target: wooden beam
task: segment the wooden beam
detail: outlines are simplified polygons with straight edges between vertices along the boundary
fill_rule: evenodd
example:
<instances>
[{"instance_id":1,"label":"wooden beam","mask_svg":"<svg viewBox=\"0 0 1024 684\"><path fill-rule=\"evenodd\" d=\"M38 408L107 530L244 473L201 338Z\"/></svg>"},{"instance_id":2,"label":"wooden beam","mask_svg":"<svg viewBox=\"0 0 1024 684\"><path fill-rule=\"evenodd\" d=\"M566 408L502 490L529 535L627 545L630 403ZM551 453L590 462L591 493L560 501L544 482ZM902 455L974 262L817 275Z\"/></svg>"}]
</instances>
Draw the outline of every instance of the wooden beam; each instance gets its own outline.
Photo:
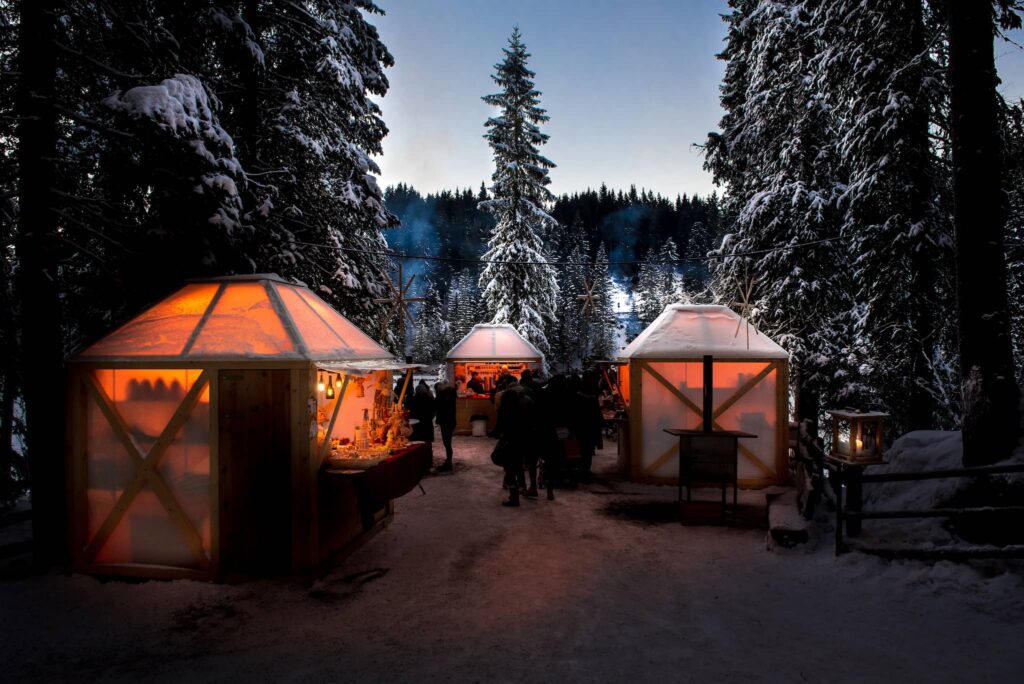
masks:
<instances>
[{"instance_id":1,"label":"wooden beam","mask_svg":"<svg viewBox=\"0 0 1024 684\"><path fill-rule=\"evenodd\" d=\"M678 438L675 443L668 449L657 459L649 467L645 468L645 474L652 474L658 470L674 456L676 456L679 450Z\"/></svg>"},{"instance_id":2,"label":"wooden beam","mask_svg":"<svg viewBox=\"0 0 1024 684\"><path fill-rule=\"evenodd\" d=\"M747 381L741 386L728 398L718 408L713 410L713 417L717 419L768 376L771 372L775 370L775 364L768 364L764 369Z\"/></svg>"},{"instance_id":3,"label":"wooden beam","mask_svg":"<svg viewBox=\"0 0 1024 684\"><path fill-rule=\"evenodd\" d=\"M209 451L209 485L208 489L210 525L210 565L219 578L220 568L221 531L220 480L220 431L219 420L220 382L219 371L211 369L209 380L209 432L210 436Z\"/></svg>"},{"instance_id":4,"label":"wooden beam","mask_svg":"<svg viewBox=\"0 0 1024 684\"><path fill-rule=\"evenodd\" d=\"M318 469L322 465L329 447L331 435L341 408L350 379L349 375L345 374L342 386L336 400L334 409L322 444L319 451L316 466Z\"/></svg>"},{"instance_id":5,"label":"wooden beam","mask_svg":"<svg viewBox=\"0 0 1024 684\"><path fill-rule=\"evenodd\" d=\"M401 391L398 398L397 402L397 406L400 408L402 405L403 400L412 377L412 369L410 368L406 370L406 374Z\"/></svg>"},{"instance_id":6,"label":"wooden beam","mask_svg":"<svg viewBox=\"0 0 1024 684\"><path fill-rule=\"evenodd\" d=\"M102 387L97 384L91 374L85 378L87 387L107 419L116 435L136 465L135 477L122 492L115 505L85 549L84 556L86 561L92 561L121 521L133 501L148 483L183 536L203 569L210 563L203 547L201 538L164 479L157 469L161 458L194 409L207 383L207 371L202 371L146 456L142 456L123 419Z\"/></svg>"},{"instance_id":7,"label":"wooden beam","mask_svg":"<svg viewBox=\"0 0 1024 684\"><path fill-rule=\"evenodd\" d=\"M747 447L738 443L738 451L754 465L768 476L773 477L777 475L770 467L765 464Z\"/></svg>"},{"instance_id":8,"label":"wooden beam","mask_svg":"<svg viewBox=\"0 0 1024 684\"><path fill-rule=\"evenodd\" d=\"M646 371L674 395L688 408L695 412L697 416L703 419L702 413L702 409L698 406L656 370L650 366L651 365L645 360L640 362L642 367Z\"/></svg>"},{"instance_id":9,"label":"wooden beam","mask_svg":"<svg viewBox=\"0 0 1024 684\"><path fill-rule=\"evenodd\" d=\"M303 357L308 357L308 350L302 337L274 285L271 281L263 281L264 288L274 310L277 314L290 338L296 351Z\"/></svg>"},{"instance_id":10,"label":"wooden beam","mask_svg":"<svg viewBox=\"0 0 1024 684\"><path fill-rule=\"evenodd\" d=\"M190 335L181 352L181 356L187 356L190 352L194 345L196 340L209 319L214 309L221 298L227 286L227 282L223 282L219 286L200 319Z\"/></svg>"}]
</instances>

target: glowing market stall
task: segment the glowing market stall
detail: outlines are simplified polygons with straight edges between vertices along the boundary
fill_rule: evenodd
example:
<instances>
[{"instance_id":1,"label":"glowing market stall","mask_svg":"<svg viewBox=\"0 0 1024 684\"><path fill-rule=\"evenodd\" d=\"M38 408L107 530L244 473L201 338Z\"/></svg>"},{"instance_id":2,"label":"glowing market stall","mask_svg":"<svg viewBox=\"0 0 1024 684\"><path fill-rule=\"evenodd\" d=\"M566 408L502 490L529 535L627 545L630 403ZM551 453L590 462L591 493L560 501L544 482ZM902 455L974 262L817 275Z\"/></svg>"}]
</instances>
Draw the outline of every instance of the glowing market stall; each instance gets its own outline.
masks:
<instances>
[{"instance_id":1,"label":"glowing market stall","mask_svg":"<svg viewBox=\"0 0 1024 684\"><path fill-rule=\"evenodd\" d=\"M331 556L374 533L393 514L391 500L411 489L430 466L429 447L403 443L408 432L392 400L391 373L406 367L311 291L270 274L219 278L191 282L71 359L68 377L71 549L74 569L99 574L220 579L241 576L310 573L325 564ZM341 458L347 474L339 476L331 457ZM400 482L369 474L378 468Z\"/></svg>"}]
</instances>

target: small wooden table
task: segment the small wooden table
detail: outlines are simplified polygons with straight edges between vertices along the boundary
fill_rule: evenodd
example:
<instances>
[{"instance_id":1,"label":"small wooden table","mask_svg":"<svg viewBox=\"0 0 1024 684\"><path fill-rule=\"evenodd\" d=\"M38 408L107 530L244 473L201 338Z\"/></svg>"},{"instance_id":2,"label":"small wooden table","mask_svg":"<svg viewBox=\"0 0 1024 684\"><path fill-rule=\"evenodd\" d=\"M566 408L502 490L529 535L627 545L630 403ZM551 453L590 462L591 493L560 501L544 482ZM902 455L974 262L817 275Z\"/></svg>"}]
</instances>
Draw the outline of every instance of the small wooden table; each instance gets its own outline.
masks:
<instances>
[{"instance_id":1,"label":"small wooden table","mask_svg":"<svg viewBox=\"0 0 1024 684\"><path fill-rule=\"evenodd\" d=\"M663 431L680 438L679 462L678 499L681 515L683 500L682 496L684 481L687 490L686 503L692 502L692 485L694 481L706 483L721 483L723 516L726 510L726 490L728 483L733 485L733 515L737 512L738 466L738 438L757 438L755 434L740 431L722 430L707 432L700 430L671 428Z\"/></svg>"}]
</instances>

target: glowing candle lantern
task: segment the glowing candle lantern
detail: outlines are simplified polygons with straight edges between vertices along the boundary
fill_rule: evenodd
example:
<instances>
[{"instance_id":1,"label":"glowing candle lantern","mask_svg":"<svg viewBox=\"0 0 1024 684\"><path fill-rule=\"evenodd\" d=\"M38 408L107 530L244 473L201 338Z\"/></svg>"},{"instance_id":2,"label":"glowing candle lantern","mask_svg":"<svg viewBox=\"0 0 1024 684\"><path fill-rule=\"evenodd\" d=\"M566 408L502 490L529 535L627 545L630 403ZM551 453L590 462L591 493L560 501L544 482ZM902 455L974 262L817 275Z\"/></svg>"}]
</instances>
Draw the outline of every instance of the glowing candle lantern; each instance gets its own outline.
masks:
<instances>
[{"instance_id":1,"label":"glowing candle lantern","mask_svg":"<svg viewBox=\"0 0 1024 684\"><path fill-rule=\"evenodd\" d=\"M832 455L845 460L877 462L882 461L884 446L883 437L885 420L889 417L887 413L875 412L864 412L853 410L831 410L827 412L832 418Z\"/></svg>"}]
</instances>

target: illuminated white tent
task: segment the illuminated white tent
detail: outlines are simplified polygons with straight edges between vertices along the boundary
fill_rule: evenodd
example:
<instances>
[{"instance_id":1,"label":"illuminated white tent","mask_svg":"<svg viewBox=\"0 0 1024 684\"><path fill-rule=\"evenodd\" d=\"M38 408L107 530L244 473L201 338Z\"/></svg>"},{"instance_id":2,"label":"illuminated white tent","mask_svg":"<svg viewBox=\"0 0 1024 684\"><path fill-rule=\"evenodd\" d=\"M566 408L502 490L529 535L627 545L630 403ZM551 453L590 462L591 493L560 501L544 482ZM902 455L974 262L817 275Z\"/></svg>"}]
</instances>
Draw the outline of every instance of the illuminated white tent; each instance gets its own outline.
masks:
<instances>
[{"instance_id":1,"label":"illuminated white tent","mask_svg":"<svg viewBox=\"0 0 1024 684\"><path fill-rule=\"evenodd\" d=\"M785 481L787 472L788 426L788 352L726 306L673 304L667 307L659 317L620 353L620 361L629 367L621 375L624 396L630 405L630 474L634 480L675 482L678 476L678 439L662 431L667 428L702 429L703 356L714 356L714 430L739 430L756 434L757 438L740 441L739 481L742 486L762 486Z\"/></svg>"},{"instance_id":2,"label":"illuminated white tent","mask_svg":"<svg viewBox=\"0 0 1024 684\"><path fill-rule=\"evenodd\" d=\"M538 371L543 365L544 355L512 326L507 324L478 324L450 350L446 358L448 379L454 383L459 377L468 380L475 371L486 393L491 391L500 375L506 371L517 377L521 376L523 370ZM461 396L456 408L456 434L468 434L471 430L471 421L474 416L487 418L487 430L493 429L496 421L496 411L490 400L477 396Z\"/></svg>"}]
</instances>

